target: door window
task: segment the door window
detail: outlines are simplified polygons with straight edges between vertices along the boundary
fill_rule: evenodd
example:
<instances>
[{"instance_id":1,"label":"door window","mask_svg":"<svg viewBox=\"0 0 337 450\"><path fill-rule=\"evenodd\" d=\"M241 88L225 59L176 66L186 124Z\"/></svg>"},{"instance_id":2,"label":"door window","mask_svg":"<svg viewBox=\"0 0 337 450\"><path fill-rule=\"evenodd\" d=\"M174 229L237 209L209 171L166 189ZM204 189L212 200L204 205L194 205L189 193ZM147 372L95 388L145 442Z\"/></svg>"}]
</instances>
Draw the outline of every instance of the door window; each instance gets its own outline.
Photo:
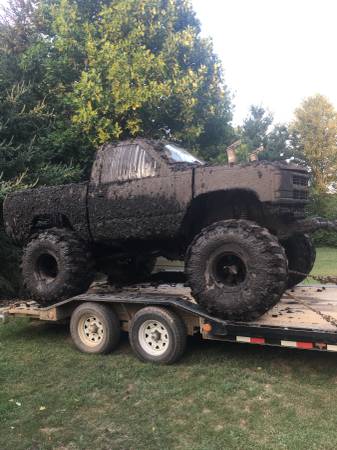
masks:
<instances>
[{"instance_id":1,"label":"door window","mask_svg":"<svg viewBox=\"0 0 337 450\"><path fill-rule=\"evenodd\" d=\"M122 181L157 176L157 161L150 155L139 145L122 145L117 147L109 149L104 152L101 176L101 183L107 183L115 181Z\"/></svg>"}]
</instances>

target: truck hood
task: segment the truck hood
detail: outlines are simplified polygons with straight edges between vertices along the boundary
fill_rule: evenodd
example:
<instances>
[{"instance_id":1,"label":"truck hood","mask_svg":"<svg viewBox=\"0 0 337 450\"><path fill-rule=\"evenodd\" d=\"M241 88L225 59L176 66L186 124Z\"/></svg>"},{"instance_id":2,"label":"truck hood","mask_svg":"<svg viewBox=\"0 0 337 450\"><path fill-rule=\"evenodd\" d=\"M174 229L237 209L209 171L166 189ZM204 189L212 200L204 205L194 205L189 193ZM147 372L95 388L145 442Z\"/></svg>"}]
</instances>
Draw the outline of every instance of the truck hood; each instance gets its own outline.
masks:
<instances>
[{"instance_id":1,"label":"truck hood","mask_svg":"<svg viewBox=\"0 0 337 450\"><path fill-rule=\"evenodd\" d=\"M194 187L195 196L214 191L220 191L234 189L240 189L253 192L261 202L271 202L278 201L283 195L292 200L294 189L304 190L308 190L308 180L309 176L307 172L304 168L293 164L275 163L260 162L256 163L232 166L224 165L204 166L195 168ZM294 186L294 182L297 176L299 182L299 186Z\"/></svg>"}]
</instances>

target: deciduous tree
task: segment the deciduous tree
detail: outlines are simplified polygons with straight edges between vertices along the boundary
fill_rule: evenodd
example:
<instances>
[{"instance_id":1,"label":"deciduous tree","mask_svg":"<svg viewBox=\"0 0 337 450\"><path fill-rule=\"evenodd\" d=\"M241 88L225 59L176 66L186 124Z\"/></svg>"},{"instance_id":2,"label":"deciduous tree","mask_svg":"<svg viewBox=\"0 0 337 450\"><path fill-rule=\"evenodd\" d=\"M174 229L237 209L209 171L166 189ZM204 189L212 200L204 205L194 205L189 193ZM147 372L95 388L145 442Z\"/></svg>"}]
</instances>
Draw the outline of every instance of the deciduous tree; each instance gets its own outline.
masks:
<instances>
[{"instance_id":1,"label":"deciduous tree","mask_svg":"<svg viewBox=\"0 0 337 450\"><path fill-rule=\"evenodd\" d=\"M116 0L103 8L96 20L86 26L85 49L87 57L86 66L70 97L74 108L73 120L90 138L96 146L112 139L120 139L141 135L159 138L164 137L178 140L198 151L205 157L215 157L232 139L232 131L229 124L231 117L231 105L228 91L224 83L221 64L213 52L211 42L200 37L200 26L187 0ZM68 21L63 33L67 34L72 30L76 15L75 8L73 21ZM59 31L60 40L63 34Z\"/></svg>"},{"instance_id":2,"label":"deciduous tree","mask_svg":"<svg viewBox=\"0 0 337 450\"><path fill-rule=\"evenodd\" d=\"M292 133L294 146L298 152L302 154L305 161L312 171L314 188L319 192L326 192L331 184L336 182L337 178L337 113L332 104L323 96L318 94L304 100L301 106L295 112L295 119L292 125Z\"/></svg>"}]
</instances>

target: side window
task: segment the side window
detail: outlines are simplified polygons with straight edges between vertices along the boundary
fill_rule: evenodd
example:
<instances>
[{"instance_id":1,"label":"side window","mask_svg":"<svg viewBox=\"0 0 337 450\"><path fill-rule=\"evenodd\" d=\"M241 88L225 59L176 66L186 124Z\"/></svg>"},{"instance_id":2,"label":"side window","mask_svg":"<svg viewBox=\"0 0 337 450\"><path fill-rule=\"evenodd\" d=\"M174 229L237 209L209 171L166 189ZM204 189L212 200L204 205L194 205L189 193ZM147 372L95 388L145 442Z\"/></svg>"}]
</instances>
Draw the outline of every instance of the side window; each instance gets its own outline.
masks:
<instances>
[{"instance_id":1,"label":"side window","mask_svg":"<svg viewBox=\"0 0 337 450\"><path fill-rule=\"evenodd\" d=\"M157 162L143 148L138 145L122 145L114 148L108 149L104 152L101 176L101 183L107 183L115 181L120 181L145 178L146 177L154 177L157 173Z\"/></svg>"}]
</instances>

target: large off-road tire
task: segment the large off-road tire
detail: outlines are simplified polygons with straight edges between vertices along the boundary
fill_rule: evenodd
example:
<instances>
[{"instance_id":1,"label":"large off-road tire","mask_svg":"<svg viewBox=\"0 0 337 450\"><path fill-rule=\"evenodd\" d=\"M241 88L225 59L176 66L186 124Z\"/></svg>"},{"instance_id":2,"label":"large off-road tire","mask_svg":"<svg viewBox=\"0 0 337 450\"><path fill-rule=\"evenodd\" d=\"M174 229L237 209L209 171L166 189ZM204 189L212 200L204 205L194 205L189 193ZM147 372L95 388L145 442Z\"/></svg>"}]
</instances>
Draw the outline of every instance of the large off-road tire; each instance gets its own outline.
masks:
<instances>
[{"instance_id":1,"label":"large off-road tire","mask_svg":"<svg viewBox=\"0 0 337 450\"><path fill-rule=\"evenodd\" d=\"M140 360L164 364L171 364L177 361L181 357L185 350L187 333L183 320L175 313L165 308L151 306L143 308L134 315L130 325L129 336L130 343L133 350L136 355Z\"/></svg>"},{"instance_id":2,"label":"large off-road tire","mask_svg":"<svg viewBox=\"0 0 337 450\"><path fill-rule=\"evenodd\" d=\"M216 223L203 229L201 233L195 237L188 249L186 256L185 267L186 276L192 292L198 303L206 308L208 312L222 318L234 320L253 320L267 311L278 302L286 289L287 279L287 260L283 247L279 244L278 240L265 229L252 222L244 220L224 220Z\"/></svg>"},{"instance_id":3,"label":"large off-road tire","mask_svg":"<svg viewBox=\"0 0 337 450\"><path fill-rule=\"evenodd\" d=\"M53 303L79 294L87 290L93 279L94 275L92 268L92 263L90 254L84 242L78 239L72 231L64 229L51 229L42 232L33 238L24 249L22 261L22 268L23 278L25 286L35 300L41 303Z\"/></svg>"},{"instance_id":4,"label":"large off-road tire","mask_svg":"<svg viewBox=\"0 0 337 450\"><path fill-rule=\"evenodd\" d=\"M120 322L116 314L110 306L97 303L90 302L80 304L73 312L71 317L70 328L71 335L74 343L79 350L86 353L105 354L110 352L116 348L120 339Z\"/></svg>"},{"instance_id":5,"label":"large off-road tire","mask_svg":"<svg viewBox=\"0 0 337 450\"><path fill-rule=\"evenodd\" d=\"M285 250L288 261L289 274L287 286L289 289L302 282L311 271L314 265L316 257L316 251L313 243L309 235L300 233L299 233L292 236L286 240L281 242ZM305 275L296 274L292 274L291 271L295 271L303 273Z\"/></svg>"},{"instance_id":6,"label":"large off-road tire","mask_svg":"<svg viewBox=\"0 0 337 450\"><path fill-rule=\"evenodd\" d=\"M151 274L154 268L156 262L156 258L151 256L144 257L140 256L136 257L130 257L123 260L116 261L110 262L109 266L103 269L108 276L107 280L109 284L114 285L118 285L126 283L140 282L148 278Z\"/></svg>"}]
</instances>

